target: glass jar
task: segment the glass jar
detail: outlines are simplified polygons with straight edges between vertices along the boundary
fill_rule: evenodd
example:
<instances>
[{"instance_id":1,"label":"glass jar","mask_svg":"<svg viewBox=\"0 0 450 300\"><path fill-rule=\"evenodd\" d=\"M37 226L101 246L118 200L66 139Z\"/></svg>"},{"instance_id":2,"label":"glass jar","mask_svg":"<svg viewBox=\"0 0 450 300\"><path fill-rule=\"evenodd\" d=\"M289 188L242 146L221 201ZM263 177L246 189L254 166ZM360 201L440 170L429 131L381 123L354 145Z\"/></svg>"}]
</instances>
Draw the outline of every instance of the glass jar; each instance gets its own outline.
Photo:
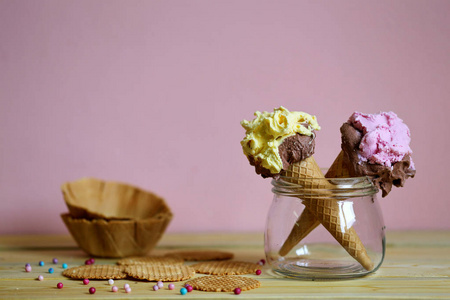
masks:
<instances>
[{"instance_id":1,"label":"glass jar","mask_svg":"<svg viewBox=\"0 0 450 300\"><path fill-rule=\"evenodd\" d=\"M312 178L297 182L281 176L278 180L272 180L273 201L268 214L265 232L265 252L268 262L276 274L287 277L303 279L340 279L364 276L377 270L382 263L385 252L385 244L384 223L377 199L378 189L374 186L370 177L342 178Z\"/></svg>"}]
</instances>

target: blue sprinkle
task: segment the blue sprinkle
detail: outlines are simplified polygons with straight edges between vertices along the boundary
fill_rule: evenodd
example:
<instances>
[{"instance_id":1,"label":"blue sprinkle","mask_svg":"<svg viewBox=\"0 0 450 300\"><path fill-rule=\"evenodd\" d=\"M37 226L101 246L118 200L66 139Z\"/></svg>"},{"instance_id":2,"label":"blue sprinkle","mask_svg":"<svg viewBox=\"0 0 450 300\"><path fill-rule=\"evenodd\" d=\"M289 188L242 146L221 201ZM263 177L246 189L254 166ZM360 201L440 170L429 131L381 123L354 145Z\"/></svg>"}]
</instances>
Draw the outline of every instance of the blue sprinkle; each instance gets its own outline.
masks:
<instances>
[{"instance_id":1,"label":"blue sprinkle","mask_svg":"<svg viewBox=\"0 0 450 300\"><path fill-rule=\"evenodd\" d=\"M62 266L63 269L67 269L68 267L69 266L65 263L63 263Z\"/></svg>"},{"instance_id":2,"label":"blue sprinkle","mask_svg":"<svg viewBox=\"0 0 450 300\"><path fill-rule=\"evenodd\" d=\"M46 264L42 261L40 261L39 264L39 266L44 266Z\"/></svg>"},{"instance_id":3,"label":"blue sprinkle","mask_svg":"<svg viewBox=\"0 0 450 300\"><path fill-rule=\"evenodd\" d=\"M54 271L54 269L53 268L49 268L48 271L49 273L53 273Z\"/></svg>"},{"instance_id":4,"label":"blue sprinkle","mask_svg":"<svg viewBox=\"0 0 450 300\"><path fill-rule=\"evenodd\" d=\"M180 293L183 295L185 295L187 293L187 289L183 287L183 288L180 289Z\"/></svg>"}]
</instances>

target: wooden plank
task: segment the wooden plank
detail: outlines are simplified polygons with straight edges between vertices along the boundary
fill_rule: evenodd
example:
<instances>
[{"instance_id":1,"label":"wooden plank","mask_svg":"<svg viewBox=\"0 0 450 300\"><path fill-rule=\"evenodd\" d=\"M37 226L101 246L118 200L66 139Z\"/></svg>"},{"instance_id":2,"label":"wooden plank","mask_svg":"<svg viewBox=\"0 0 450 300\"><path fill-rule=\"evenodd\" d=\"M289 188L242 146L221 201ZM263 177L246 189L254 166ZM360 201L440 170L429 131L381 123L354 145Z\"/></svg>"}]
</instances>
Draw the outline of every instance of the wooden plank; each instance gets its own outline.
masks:
<instances>
[{"instance_id":1,"label":"wooden plank","mask_svg":"<svg viewBox=\"0 0 450 300\"><path fill-rule=\"evenodd\" d=\"M412 232L388 232L385 262L376 273L366 277L352 280L318 281L306 281L281 278L274 275L268 266L264 266L262 276L246 275L261 281L261 288L243 292L239 297L255 299L309 299L314 298L345 299L450 299L450 231L435 231L429 232L416 231ZM177 290L171 291L166 288L155 292L151 290L154 283L128 280L115 281L120 289L120 293L112 293L106 280L92 281L88 286L84 286L81 281L69 280L61 275L63 262L76 266L84 263L88 256L80 251L70 236L0 236L0 298L22 299L29 298L44 298L49 299L58 298L80 299L93 296L88 294L88 288L93 285L97 290L95 297L103 299L132 297L138 299L153 297L168 299L180 297L179 289L183 283L175 283ZM234 252L237 260L257 262L264 257L262 234L246 234L242 233L226 234L166 234L154 252L157 254L176 249L220 249ZM212 293L195 291L185 296L202 299L237 297L231 293ZM126 294L122 288L124 283L129 283L132 288L131 294ZM116 259L96 259L97 263L115 263ZM31 273L24 272L24 266L27 262L31 264L33 269ZM57 266L50 262L54 256L60 260ZM55 287L58 282L64 282L64 288L60 290ZM41 282L35 279L41 273L46 279ZM44 267L37 266L40 260L47 262ZM51 275L47 271L50 266L56 271Z\"/></svg>"}]
</instances>

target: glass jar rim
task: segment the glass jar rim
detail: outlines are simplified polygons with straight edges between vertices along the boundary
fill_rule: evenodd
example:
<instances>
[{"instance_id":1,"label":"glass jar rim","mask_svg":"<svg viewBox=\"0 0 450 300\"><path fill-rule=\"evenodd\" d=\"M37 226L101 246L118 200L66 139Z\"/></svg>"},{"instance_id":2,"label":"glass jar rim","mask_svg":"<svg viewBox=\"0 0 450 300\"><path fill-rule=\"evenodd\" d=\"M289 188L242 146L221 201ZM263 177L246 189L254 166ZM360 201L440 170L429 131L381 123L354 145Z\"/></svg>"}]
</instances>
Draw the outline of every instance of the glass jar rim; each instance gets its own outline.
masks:
<instances>
[{"instance_id":1,"label":"glass jar rim","mask_svg":"<svg viewBox=\"0 0 450 300\"><path fill-rule=\"evenodd\" d=\"M349 178L331 178L317 177L303 178L299 179L285 176L280 176L276 179L271 180L273 186L272 191L274 194L281 195L299 197L305 197L341 199L374 195L378 192L378 189L373 182L375 176L347 177Z\"/></svg>"}]
</instances>

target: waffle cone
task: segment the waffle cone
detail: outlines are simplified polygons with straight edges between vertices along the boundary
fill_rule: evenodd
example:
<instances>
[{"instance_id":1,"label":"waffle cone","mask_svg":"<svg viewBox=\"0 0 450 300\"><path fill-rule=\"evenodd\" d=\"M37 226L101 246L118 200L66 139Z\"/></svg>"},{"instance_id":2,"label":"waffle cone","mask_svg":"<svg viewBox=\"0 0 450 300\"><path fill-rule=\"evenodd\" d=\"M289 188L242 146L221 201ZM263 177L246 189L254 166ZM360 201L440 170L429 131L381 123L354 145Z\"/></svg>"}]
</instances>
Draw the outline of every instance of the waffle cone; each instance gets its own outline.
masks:
<instances>
[{"instance_id":1,"label":"waffle cone","mask_svg":"<svg viewBox=\"0 0 450 300\"><path fill-rule=\"evenodd\" d=\"M356 259L365 269L370 270L373 268L373 264L368 256L364 246L353 227L347 228L341 221L340 215L341 213L339 205L334 199L325 198L328 194L332 195L331 191L326 190L335 187L325 179L323 174L312 156L303 161L293 164L284 172L285 180L302 186L302 193L311 189L310 193L305 192L306 196L301 195L306 208L297 221L290 234L278 253L283 256L287 254L293 247L320 223L324 226L352 257Z\"/></svg>"},{"instance_id":2,"label":"waffle cone","mask_svg":"<svg viewBox=\"0 0 450 300\"><path fill-rule=\"evenodd\" d=\"M316 201L308 201L306 204L306 208L308 209L344 248L348 253L362 265L365 269L369 271L373 269L373 264L369 257L363 244L353 227L348 228L346 224L342 222L341 211L338 202L333 199L319 199Z\"/></svg>"},{"instance_id":3,"label":"waffle cone","mask_svg":"<svg viewBox=\"0 0 450 300\"><path fill-rule=\"evenodd\" d=\"M303 239L314 229L321 223L314 215L314 214L307 210L304 210L296 222L289 235L279 251L280 256L285 256L289 251Z\"/></svg>"},{"instance_id":4,"label":"waffle cone","mask_svg":"<svg viewBox=\"0 0 450 300\"><path fill-rule=\"evenodd\" d=\"M302 213L298 219L288 239L278 253L283 256L287 254L290 250L304 238L314 229L320 224L320 223L310 211L306 209ZM342 150L332 164L326 173L325 178L345 178L350 177L349 172L347 168L344 164L344 154ZM313 163L308 163L314 171L311 171L310 174L313 174L318 177L323 176L316 163L316 167ZM292 172L289 174L294 175Z\"/></svg>"},{"instance_id":5,"label":"waffle cone","mask_svg":"<svg viewBox=\"0 0 450 300\"><path fill-rule=\"evenodd\" d=\"M344 160L344 152L341 150L340 152L328 170L325 176L327 178L346 178L351 177L348 169L345 165Z\"/></svg>"},{"instance_id":6,"label":"waffle cone","mask_svg":"<svg viewBox=\"0 0 450 300\"><path fill-rule=\"evenodd\" d=\"M324 176L313 156L311 156L298 163L292 164L287 170L283 171L283 180L298 185L302 186L302 192L310 189L311 193L309 196L302 197L302 200L317 200L319 197L319 191L326 189L332 189L333 185L326 181ZM289 235L279 251L280 256L284 256L296 245L304 238L315 228L321 223L312 213L307 210L304 210L296 222Z\"/></svg>"}]
</instances>

